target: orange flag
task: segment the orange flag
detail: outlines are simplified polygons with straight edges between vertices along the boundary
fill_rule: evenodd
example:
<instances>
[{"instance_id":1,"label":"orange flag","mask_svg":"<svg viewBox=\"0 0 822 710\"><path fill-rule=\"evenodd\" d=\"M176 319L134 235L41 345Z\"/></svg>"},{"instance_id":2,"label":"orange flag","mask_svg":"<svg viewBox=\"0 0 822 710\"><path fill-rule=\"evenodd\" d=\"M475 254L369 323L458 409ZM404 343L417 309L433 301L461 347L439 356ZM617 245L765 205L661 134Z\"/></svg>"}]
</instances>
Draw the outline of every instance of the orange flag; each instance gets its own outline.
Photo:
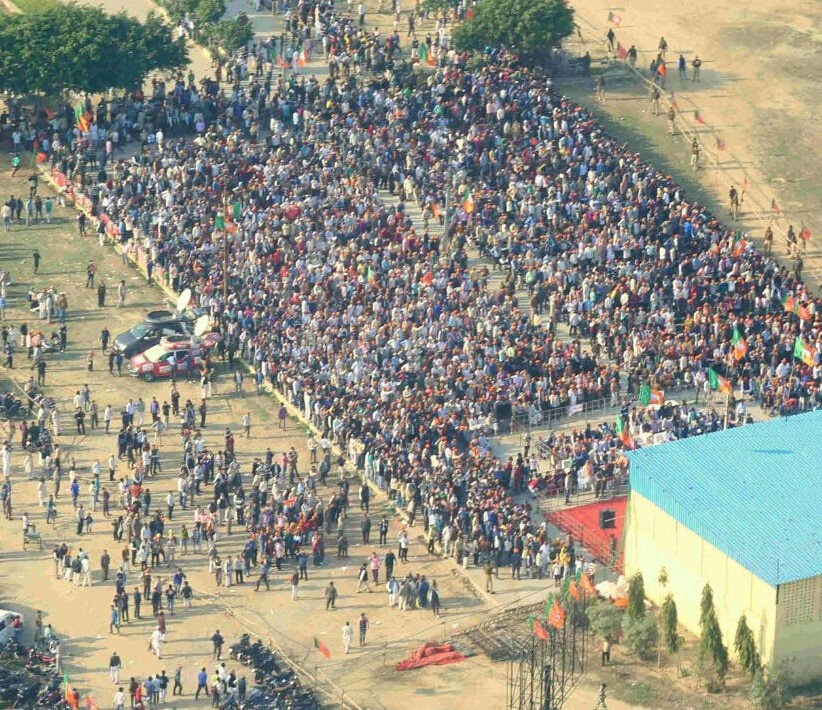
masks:
<instances>
[{"instance_id":1,"label":"orange flag","mask_svg":"<svg viewBox=\"0 0 822 710\"><path fill-rule=\"evenodd\" d=\"M572 598L578 601L580 598L580 591L576 581L572 579L569 584L569 593ZM582 574L586 577L587 575Z\"/></svg>"},{"instance_id":2,"label":"orange flag","mask_svg":"<svg viewBox=\"0 0 822 710\"><path fill-rule=\"evenodd\" d=\"M543 625L538 619L534 619L533 624L533 630L535 635L540 639L544 641L549 639L549 635L547 629Z\"/></svg>"},{"instance_id":3,"label":"orange flag","mask_svg":"<svg viewBox=\"0 0 822 710\"><path fill-rule=\"evenodd\" d=\"M587 594L594 596L597 594L591 582L589 575L583 572L580 579L580 585L583 591Z\"/></svg>"},{"instance_id":4,"label":"orange flag","mask_svg":"<svg viewBox=\"0 0 822 710\"><path fill-rule=\"evenodd\" d=\"M548 615L548 623L556 629L561 629L564 627L565 617L565 612L560 605L558 600L555 596L554 603Z\"/></svg>"}]
</instances>

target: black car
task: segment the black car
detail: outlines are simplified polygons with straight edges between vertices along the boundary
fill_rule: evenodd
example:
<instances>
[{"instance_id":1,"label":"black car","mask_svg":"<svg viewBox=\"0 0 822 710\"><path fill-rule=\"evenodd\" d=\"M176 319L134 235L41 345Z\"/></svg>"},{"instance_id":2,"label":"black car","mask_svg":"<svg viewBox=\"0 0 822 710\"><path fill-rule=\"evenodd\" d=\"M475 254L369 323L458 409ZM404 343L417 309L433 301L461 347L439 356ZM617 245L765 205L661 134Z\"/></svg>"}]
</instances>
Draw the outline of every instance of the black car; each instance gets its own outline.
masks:
<instances>
[{"instance_id":1,"label":"black car","mask_svg":"<svg viewBox=\"0 0 822 710\"><path fill-rule=\"evenodd\" d=\"M193 328L193 321L186 317L180 318L167 311L150 312L143 322L139 323L116 337L113 344L115 351L122 353L126 359L145 351L151 347L158 344L163 337L178 335L190 335Z\"/></svg>"}]
</instances>

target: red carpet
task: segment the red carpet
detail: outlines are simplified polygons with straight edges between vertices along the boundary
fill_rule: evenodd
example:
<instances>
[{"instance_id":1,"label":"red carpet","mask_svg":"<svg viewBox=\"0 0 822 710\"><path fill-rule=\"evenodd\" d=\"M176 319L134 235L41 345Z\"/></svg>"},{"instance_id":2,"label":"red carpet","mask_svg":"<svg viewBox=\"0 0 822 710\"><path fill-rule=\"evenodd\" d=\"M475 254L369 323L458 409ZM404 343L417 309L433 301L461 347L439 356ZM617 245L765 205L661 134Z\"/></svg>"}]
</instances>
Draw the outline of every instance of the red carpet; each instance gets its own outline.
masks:
<instances>
[{"instance_id":1,"label":"red carpet","mask_svg":"<svg viewBox=\"0 0 822 710\"><path fill-rule=\"evenodd\" d=\"M621 573L622 565L621 542L626 512L627 496L565 509L549 513L545 516L548 521L564 532L572 535L576 543L586 548L596 559L599 563L610 566L610 539L612 534L616 539L619 556L614 570ZM602 530L599 524L599 513L607 508L615 511L615 528Z\"/></svg>"}]
</instances>

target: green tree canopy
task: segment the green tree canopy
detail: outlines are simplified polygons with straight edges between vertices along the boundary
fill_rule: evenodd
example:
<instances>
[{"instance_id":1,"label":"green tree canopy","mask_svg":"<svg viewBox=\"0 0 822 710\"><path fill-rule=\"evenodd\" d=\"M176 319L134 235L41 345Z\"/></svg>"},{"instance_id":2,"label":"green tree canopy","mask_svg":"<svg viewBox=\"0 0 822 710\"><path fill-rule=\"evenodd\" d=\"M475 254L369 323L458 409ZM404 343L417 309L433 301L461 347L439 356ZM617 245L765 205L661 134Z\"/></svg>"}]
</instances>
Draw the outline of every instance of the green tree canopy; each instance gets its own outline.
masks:
<instances>
[{"instance_id":1,"label":"green tree canopy","mask_svg":"<svg viewBox=\"0 0 822 710\"><path fill-rule=\"evenodd\" d=\"M646 612L645 603L646 595L645 597L644 580L642 574L637 571L628 581L628 603L626 611L628 617L634 620L640 619L644 617Z\"/></svg>"},{"instance_id":2,"label":"green tree canopy","mask_svg":"<svg viewBox=\"0 0 822 710\"><path fill-rule=\"evenodd\" d=\"M188 53L184 42L174 38L173 28L153 13L143 22L122 13L112 16L95 7L68 4L29 14L8 14L0 25L0 89L23 95L41 94L58 96L67 91L98 93L111 88L131 89L142 84L150 72L179 70L188 65Z\"/></svg>"},{"instance_id":3,"label":"green tree canopy","mask_svg":"<svg viewBox=\"0 0 822 710\"><path fill-rule=\"evenodd\" d=\"M562 0L482 0L477 6L473 17L454 29L453 36L454 47L459 51L483 51L488 47L503 47L523 57L545 60L549 57L550 51L559 46L563 40L575 31L574 10Z\"/></svg>"}]
</instances>

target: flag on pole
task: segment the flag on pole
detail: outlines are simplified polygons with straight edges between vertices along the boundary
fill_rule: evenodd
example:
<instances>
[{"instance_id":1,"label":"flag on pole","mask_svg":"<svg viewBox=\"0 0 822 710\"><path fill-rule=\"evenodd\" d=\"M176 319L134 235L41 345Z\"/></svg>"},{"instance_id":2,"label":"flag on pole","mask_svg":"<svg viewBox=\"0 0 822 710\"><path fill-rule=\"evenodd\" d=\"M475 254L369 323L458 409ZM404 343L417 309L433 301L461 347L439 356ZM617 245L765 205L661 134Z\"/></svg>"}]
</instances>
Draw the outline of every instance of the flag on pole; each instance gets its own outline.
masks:
<instances>
[{"instance_id":1,"label":"flag on pole","mask_svg":"<svg viewBox=\"0 0 822 710\"><path fill-rule=\"evenodd\" d=\"M215 221L214 225L216 229L225 229L225 224L226 224L224 215L221 213L219 211L215 217Z\"/></svg>"},{"instance_id":2,"label":"flag on pole","mask_svg":"<svg viewBox=\"0 0 822 710\"><path fill-rule=\"evenodd\" d=\"M814 364L817 352L815 348L805 343L800 337L795 338L794 357L802 361L804 365L813 366Z\"/></svg>"},{"instance_id":3,"label":"flag on pole","mask_svg":"<svg viewBox=\"0 0 822 710\"><path fill-rule=\"evenodd\" d=\"M287 61L282 57L278 56L277 59L276 63L278 67L285 69L290 67L290 65L288 61Z\"/></svg>"},{"instance_id":4,"label":"flag on pole","mask_svg":"<svg viewBox=\"0 0 822 710\"><path fill-rule=\"evenodd\" d=\"M531 624L532 630L535 636L543 641L548 640L549 636L547 629L544 626L539 620L533 617L529 617Z\"/></svg>"},{"instance_id":5,"label":"flag on pole","mask_svg":"<svg viewBox=\"0 0 822 710\"><path fill-rule=\"evenodd\" d=\"M670 105L676 110L678 110L678 105L673 92L671 92L670 99Z\"/></svg>"},{"instance_id":6,"label":"flag on pole","mask_svg":"<svg viewBox=\"0 0 822 710\"><path fill-rule=\"evenodd\" d=\"M737 327L735 325L732 340L733 352L735 360L740 361L747 355L748 349L747 343L745 338L741 336Z\"/></svg>"},{"instance_id":7,"label":"flag on pole","mask_svg":"<svg viewBox=\"0 0 822 710\"><path fill-rule=\"evenodd\" d=\"M664 391L653 389L647 384L643 384L640 388L638 396L638 399L640 403L646 406L651 405L662 405L664 402Z\"/></svg>"},{"instance_id":8,"label":"flag on pole","mask_svg":"<svg viewBox=\"0 0 822 710\"><path fill-rule=\"evenodd\" d=\"M558 599L555 597L548 616L548 623L556 629L560 630L563 629L565 620L565 612L560 605Z\"/></svg>"},{"instance_id":9,"label":"flag on pole","mask_svg":"<svg viewBox=\"0 0 822 710\"><path fill-rule=\"evenodd\" d=\"M667 67L665 62L663 60L657 67L657 74L662 77L667 77Z\"/></svg>"},{"instance_id":10,"label":"flag on pole","mask_svg":"<svg viewBox=\"0 0 822 710\"><path fill-rule=\"evenodd\" d=\"M628 53L626 49L619 43L617 43L617 55L620 60L625 60L627 57Z\"/></svg>"},{"instance_id":11,"label":"flag on pole","mask_svg":"<svg viewBox=\"0 0 822 710\"><path fill-rule=\"evenodd\" d=\"M472 191L468 188L465 198L463 202L463 208L466 212L470 214L474 212L475 208L475 203L472 196Z\"/></svg>"},{"instance_id":12,"label":"flag on pole","mask_svg":"<svg viewBox=\"0 0 822 710\"><path fill-rule=\"evenodd\" d=\"M308 52L304 49L298 54L296 62L298 66L306 66L308 61Z\"/></svg>"},{"instance_id":13,"label":"flag on pole","mask_svg":"<svg viewBox=\"0 0 822 710\"><path fill-rule=\"evenodd\" d=\"M705 121L701 116L699 112L700 111L695 111L694 116L696 123L703 125L705 125Z\"/></svg>"},{"instance_id":14,"label":"flag on pole","mask_svg":"<svg viewBox=\"0 0 822 710\"><path fill-rule=\"evenodd\" d=\"M596 591L594 587L588 574L583 572L580 578L580 586L583 592L589 595L594 596L596 595Z\"/></svg>"},{"instance_id":15,"label":"flag on pole","mask_svg":"<svg viewBox=\"0 0 822 710\"><path fill-rule=\"evenodd\" d=\"M616 431L618 436L627 450L635 450L635 445L631 436L628 428L625 424L621 415L618 415L616 421Z\"/></svg>"},{"instance_id":16,"label":"flag on pole","mask_svg":"<svg viewBox=\"0 0 822 710\"><path fill-rule=\"evenodd\" d=\"M794 296L786 294L782 301L783 308L786 312L796 313L798 303Z\"/></svg>"},{"instance_id":17,"label":"flag on pole","mask_svg":"<svg viewBox=\"0 0 822 710\"><path fill-rule=\"evenodd\" d=\"M726 147L725 143L721 138L717 137L716 137L716 147L718 151L724 151Z\"/></svg>"},{"instance_id":18,"label":"flag on pole","mask_svg":"<svg viewBox=\"0 0 822 710\"><path fill-rule=\"evenodd\" d=\"M86 706L87 710L100 710L99 705L95 702L91 696L86 696Z\"/></svg>"},{"instance_id":19,"label":"flag on pole","mask_svg":"<svg viewBox=\"0 0 822 710\"><path fill-rule=\"evenodd\" d=\"M330 650L326 644L315 636L313 640L315 649L316 649L324 656L329 660L331 659L331 654Z\"/></svg>"},{"instance_id":20,"label":"flag on pole","mask_svg":"<svg viewBox=\"0 0 822 710\"><path fill-rule=\"evenodd\" d=\"M425 62L428 56L428 49L426 43L422 42L419 47L418 56L420 61Z\"/></svg>"},{"instance_id":21,"label":"flag on pole","mask_svg":"<svg viewBox=\"0 0 822 710\"><path fill-rule=\"evenodd\" d=\"M436 66L437 61L436 57L433 52L430 52L427 57L426 62L429 66Z\"/></svg>"},{"instance_id":22,"label":"flag on pole","mask_svg":"<svg viewBox=\"0 0 822 710\"><path fill-rule=\"evenodd\" d=\"M622 21L622 18L609 10L608 17L608 21L617 27L619 27Z\"/></svg>"},{"instance_id":23,"label":"flag on pole","mask_svg":"<svg viewBox=\"0 0 822 710\"><path fill-rule=\"evenodd\" d=\"M805 240L809 240L811 237L811 232L804 224L802 221L800 231L800 236Z\"/></svg>"},{"instance_id":24,"label":"flag on pole","mask_svg":"<svg viewBox=\"0 0 822 710\"><path fill-rule=\"evenodd\" d=\"M722 393L730 394L732 390L730 381L718 374L713 368L708 368L708 378L711 389L716 390Z\"/></svg>"},{"instance_id":25,"label":"flag on pole","mask_svg":"<svg viewBox=\"0 0 822 710\"><path fill-rule=\"evenodd\" d=\"M573 599L578 601L580 598L580 591L576 581L572 580L569 585L569 594Z\"/></svg>"},{"instance_id":26,"label":"flag on pole","mask_svg":"<svg viewBox=\"0 0 822 710\"><path fill-rule=\"evenodd\" d=\"M781 214L781 211L774 197L772 200L771 209L777 214Z\"/></svg>"}]
</instances>

